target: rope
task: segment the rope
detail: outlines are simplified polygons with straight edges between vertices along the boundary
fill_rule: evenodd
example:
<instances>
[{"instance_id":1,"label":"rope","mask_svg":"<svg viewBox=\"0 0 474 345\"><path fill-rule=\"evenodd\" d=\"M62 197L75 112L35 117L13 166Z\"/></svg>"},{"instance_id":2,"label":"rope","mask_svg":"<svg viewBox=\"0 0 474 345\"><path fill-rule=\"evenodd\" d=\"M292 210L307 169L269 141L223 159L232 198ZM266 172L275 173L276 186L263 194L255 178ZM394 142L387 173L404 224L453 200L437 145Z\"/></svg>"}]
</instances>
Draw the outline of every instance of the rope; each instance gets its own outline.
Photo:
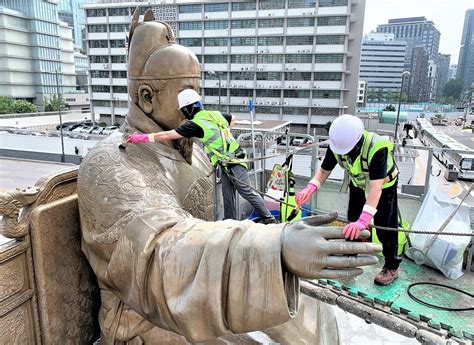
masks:
<instances>
[{"instance_id":1,"label":"rope","mask_svg":"<svg viewBox=\"0 0 474 345\"><path fill-rule=\"evenodd\" d=\"M244 163L255 162L268 159L277 157L293 155L301 151L305 150L314 146L319 146L324 145L329 143L329 140L326 140L319 142L307 145L307 146L287 152L281 153L268 156L264 156L255 158L243 159L234 159L231 161L223 161L219 162L224 166L226 166L229 164L235 164Z\"/></svg>"},{"instance_id":2,"label":"rope","mask_svg":"<svg viewBox=\"0 0 474 345\"><path fill-rule=\"evenodd\" d=\"M428 231L408 229L396 228L377 226L371 225L372 227L386 231L391 231L409 233L424 235L439 235L439 231ZM228 175L231 179L240 183L250 188L259 194L263 197L266 197L270 199L284 204L291 207L294 207L294 205L289 204L284 201L275 198L265 194L252 186L236 178L230 174ZM467 236L471 237L474 236L474 233L453 232L448 233L444 233L443 236ZM329 214L328 212L324 212L316 213L314 210L301 207L301 209L313 215L325 214ZM306 218L305 216L300 219Z\"/></svg>"},{"instance_id":3,"label":"rope","mask_svg":"<svg viewBox=\"0 0 474 345\"><path fill-rule=\"evenodd\" d=\"M458 292L468 296L471 298L474 298L474 295L469 293L466 291L450 286L443 284L431 282L416 282L418 283L413 283L408 286L407 291L408 295L415 301L423 305L433 308L446 311L469 311L474 310L474 306L470 306L463 308L454 308L437 305L424 301L417 297L411 290L415 286L419 285L424 286L429 285L434 286L438 286Z\"/></svg>"}]
</instances>

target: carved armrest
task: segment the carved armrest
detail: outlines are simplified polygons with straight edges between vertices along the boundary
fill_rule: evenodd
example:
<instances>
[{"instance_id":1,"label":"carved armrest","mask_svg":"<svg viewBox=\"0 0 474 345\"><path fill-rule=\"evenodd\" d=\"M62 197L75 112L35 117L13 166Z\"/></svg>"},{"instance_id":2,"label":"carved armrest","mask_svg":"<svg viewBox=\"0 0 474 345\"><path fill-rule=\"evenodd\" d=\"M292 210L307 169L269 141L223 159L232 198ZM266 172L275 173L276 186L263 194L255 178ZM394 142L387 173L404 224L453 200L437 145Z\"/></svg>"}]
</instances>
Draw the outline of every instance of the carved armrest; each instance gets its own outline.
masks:
<instances>
[{"instance_id":1,"label":"carved armrest","mask_svg":"<svg viewBox=\"0 0 474 345\"><path fill-rule=\"evenodd\" d=\"M8 238L21 238L28 234L29 228L29 216L34 207L47 203L72 194L76 192L77 167L73 167L66 170L43 177L36 183L34 187L29 187L28 189L18 190L20 189L0 193L0 214L2 217L0 224L0 234Z\"/></svg>"}]
</instances>

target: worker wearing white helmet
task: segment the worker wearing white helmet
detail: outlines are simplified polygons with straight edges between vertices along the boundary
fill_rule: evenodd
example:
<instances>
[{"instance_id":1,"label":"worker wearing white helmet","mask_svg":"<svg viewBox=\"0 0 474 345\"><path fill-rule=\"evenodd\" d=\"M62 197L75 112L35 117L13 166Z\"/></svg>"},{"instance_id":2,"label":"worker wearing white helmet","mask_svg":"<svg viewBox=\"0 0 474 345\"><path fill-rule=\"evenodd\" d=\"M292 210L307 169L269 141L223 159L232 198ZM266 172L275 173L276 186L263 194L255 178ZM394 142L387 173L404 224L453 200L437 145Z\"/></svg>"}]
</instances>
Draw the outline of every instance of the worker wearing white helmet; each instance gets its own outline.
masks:
<instances>
[{"instance_id":1,"label":"worker wearing white helmet","mask_svg":"<svg viewBox=\"0 0 474 345\"><path fill-rule=\"evenodd\" d=\"M183 138L196 138L203 143L204 149L210 160L213 167L221 166L223 171L222 178L222 190L224 202L224 219L236 219L235 208L235 190L252 205L259 215L261 223L267 224L276 222L275 218L266 207L260 195L252 189L248 173L248 168L245 162L246 155L230 131L230 126L235 120L232 115L223 114L218 111L209 111L204 109L201 101L201 97L194 89L185 89L178 94L178 108L188 121L177 128L172 130L148 134L135 133L128 136L128 142L134 144L145 142L155 142L167 140L173 140Z\"/></svg>"},{"instance_id":2,"label":"worker wearing white helmet","mask_svg":"<svg viewBox=\"0 0 474 345\"><path fill-rule=\"evenodd\" d=\"M359 237L361 230L367 228L372 221L377 226L398 228L398 216L397 193L398 172L393 157L393 144L388 138L364 130L364 124L358 117L346 114L340 116L334 120L329 129L329 147L320 168L306 187L295 196L298 206L308 202L312 194L317 191L329 176L338 163L345 171L345 180L349 185L349 203L347 219L350 223L344 227L344 234L347 239L353 240ZM393 282L399 275L398 268L401 260L398 256L398 232L377 229L377 236L382 243L385 262L383 269L375 278L375 283L381 285L387 285Z\"/></svg>"}]
</instances>

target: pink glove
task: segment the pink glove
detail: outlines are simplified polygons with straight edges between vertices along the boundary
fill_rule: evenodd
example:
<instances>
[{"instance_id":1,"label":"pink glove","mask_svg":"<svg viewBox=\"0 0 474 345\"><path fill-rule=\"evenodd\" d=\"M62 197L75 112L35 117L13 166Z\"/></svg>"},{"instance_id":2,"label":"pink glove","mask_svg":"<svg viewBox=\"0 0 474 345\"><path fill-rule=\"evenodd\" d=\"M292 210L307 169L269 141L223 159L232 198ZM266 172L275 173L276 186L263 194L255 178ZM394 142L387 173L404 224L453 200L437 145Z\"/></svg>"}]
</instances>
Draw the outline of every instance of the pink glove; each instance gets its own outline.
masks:
<instances>
[{"instance_id":1,"label":"pink glove","mask_svg":"<svg viewBox=\"0 0 474 345\"><path fill-rule=\"evenodd\" d=\"M298 206L300 206L306 203L310 198L313 193L317 191L320 185L319 181L313 180L311 180L305 188L301 191L297 193L296 194L295 199Z\"/></svg>"},{"instance_id":2,"label":"pink glove","mask_svg":"<svg viewBox=\"0 0 474 345\"><path fill-rule=\"evenodd\" d=\"M145 143L150 141L149 139L149 135L147 134L143 134L135 133L128 136L127 142L130 143L135 144L143 142Z\"/></svg>"},{"instance_id":3,"label":"pink glove","mask_svg":"<svg viewBox=\"0 0 474 345\"><path fill-rule=\"evenodd\" d=\"M355 222L350 223L345 226L343 230L343 234L347 240L348 239L353 240L358 238L362 230L367 228L369 224L373 218L373 215L368 212L364 211L363 211L360 216L358 220Z\"/></svg>"}]
</instances>

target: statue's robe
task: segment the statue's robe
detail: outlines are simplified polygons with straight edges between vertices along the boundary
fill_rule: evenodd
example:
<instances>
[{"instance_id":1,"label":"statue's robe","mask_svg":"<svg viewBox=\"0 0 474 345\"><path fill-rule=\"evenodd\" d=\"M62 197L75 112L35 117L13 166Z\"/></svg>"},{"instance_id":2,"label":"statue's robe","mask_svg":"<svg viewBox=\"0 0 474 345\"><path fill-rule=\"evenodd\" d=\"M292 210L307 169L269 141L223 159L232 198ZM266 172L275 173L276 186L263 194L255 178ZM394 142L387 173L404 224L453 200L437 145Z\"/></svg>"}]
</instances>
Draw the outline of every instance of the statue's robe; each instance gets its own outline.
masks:
<instances>
[{"instance_id":1,"label":"statue's robe","mask_svg":"<svg viewBox=\"0 0 474 345\"><path fill-rule=\"evenodd\" d=\"M212 222L213 208L212 184L207 176L211 169L208 159L199 147L194 146L191 164L187 163L176 149L160 143L130 145L124 150L118 148L123 135L116 133L92 148L79 167L78 190L83 251L97 276L101 291L101 306L99 317L103 341L107 344L127 343L132 344L176 344L189 342L232 343L248 343L252 339L261 342L338 344L337 324L330 306L306 297L300 297L298 278L286 271L282 263L280 238L283 224L262 225L247 221L231 220ZM266 330L238 336L234 334Z\"/></svg>"}]
</instances>

